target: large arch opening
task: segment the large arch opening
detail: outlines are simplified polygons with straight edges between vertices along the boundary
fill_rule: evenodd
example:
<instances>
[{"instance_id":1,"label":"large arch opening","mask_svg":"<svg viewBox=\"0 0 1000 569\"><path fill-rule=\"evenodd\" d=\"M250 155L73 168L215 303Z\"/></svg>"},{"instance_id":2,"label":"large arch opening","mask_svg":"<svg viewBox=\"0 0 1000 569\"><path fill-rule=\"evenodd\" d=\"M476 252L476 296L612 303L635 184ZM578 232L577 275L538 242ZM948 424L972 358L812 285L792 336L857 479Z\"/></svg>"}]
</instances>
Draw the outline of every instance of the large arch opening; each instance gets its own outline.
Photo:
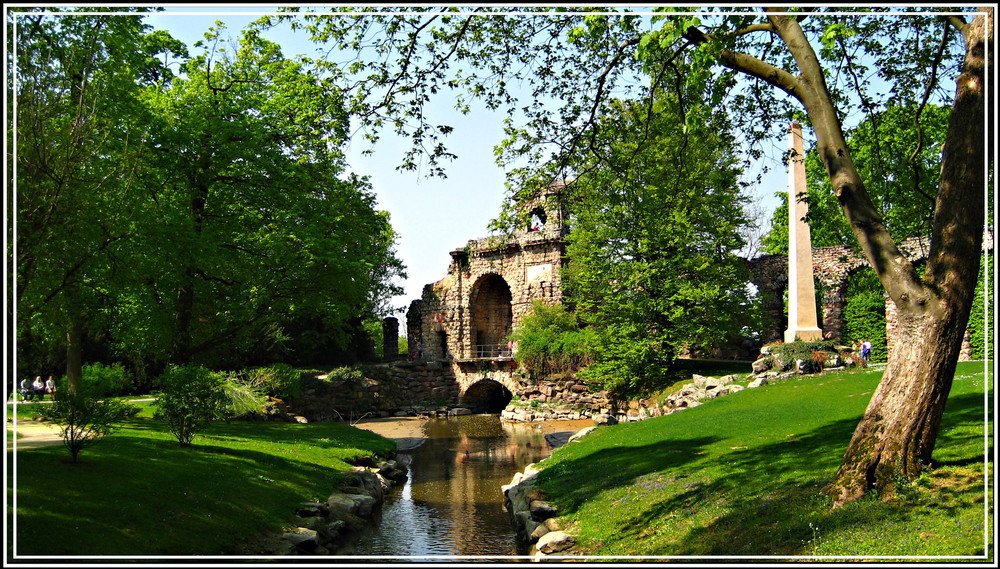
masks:
<instances>
[{"instance_id":1,"label":"large arch opening","mask_svg":"<svg viewBox=\"0 0 1000 569\"><path fill-rule=\"evenodd\" d=\"M461 398L460 403L467 407L474 413L500 413L510 402L513 394L503 384L488 378L484 378L471 385Z\"/></svg>"},{"instance_id":2,"label":"large arch opening","mask_svg":"<svg viewBox=\"0 0 1000 569\"><path fill-rule=\"evenodd\" d=\"M506 281L498 274L488 274L480 278L472 289L470 301L472 338L474 342L473 357L486 358L498 357L511 331L513 318L511 290Z\"/></svg>"}]
</instances>

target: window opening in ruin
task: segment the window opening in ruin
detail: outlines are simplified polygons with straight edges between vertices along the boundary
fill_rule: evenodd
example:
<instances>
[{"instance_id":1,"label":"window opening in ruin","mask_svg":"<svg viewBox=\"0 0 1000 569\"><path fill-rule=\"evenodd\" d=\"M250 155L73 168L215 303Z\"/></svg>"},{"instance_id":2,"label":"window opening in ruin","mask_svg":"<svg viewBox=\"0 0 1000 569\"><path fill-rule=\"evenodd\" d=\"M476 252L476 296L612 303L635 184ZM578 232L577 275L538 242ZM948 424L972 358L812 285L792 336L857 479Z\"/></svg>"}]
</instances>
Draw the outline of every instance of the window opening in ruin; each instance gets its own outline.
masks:
<instances>
[{"instance_id":1,"label":"window opening in ruin","mask_svg":"<svg viewBox=\"0 0 1000 569\"><path fill-rule=\"evenodd\" d=\"M447 333L444 331L437 331L438 336L440 352L443 359L447 359L449 355L448 349L447 338Z\"/></svg>"},{"instance_id":2,"label":"window opening in ruin","mask_svg":"<svg viewBox=\"0 0 1000 569\"><path fill-rule=\"evenodd\" d=\"M544 231L547 218L544 208L540 207L532 209L528 229L529 232L537 232Z\"/></svg>"}]
</instances>

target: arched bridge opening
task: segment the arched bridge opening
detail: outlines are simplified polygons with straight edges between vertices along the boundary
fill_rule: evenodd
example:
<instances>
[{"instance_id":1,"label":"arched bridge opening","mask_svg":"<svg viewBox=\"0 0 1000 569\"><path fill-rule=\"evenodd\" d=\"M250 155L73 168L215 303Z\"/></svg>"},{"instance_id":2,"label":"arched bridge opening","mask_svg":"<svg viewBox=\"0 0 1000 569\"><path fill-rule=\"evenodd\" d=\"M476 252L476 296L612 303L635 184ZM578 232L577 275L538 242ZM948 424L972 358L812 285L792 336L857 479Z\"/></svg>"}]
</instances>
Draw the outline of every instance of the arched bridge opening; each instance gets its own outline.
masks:
<instances>
[{"instance_id":1,"label":"arched bridge opening","mask_svg":"<svg viewBox=\"0 0 1000 569\"><path fill-rule=\"evenodd\" d=\"M460 397L460 403L468 408L474 413L500 413L510 402L513 396L511 391L502 384L492 379L484 378L469 386Z\"/></svg>"}]
</instances>

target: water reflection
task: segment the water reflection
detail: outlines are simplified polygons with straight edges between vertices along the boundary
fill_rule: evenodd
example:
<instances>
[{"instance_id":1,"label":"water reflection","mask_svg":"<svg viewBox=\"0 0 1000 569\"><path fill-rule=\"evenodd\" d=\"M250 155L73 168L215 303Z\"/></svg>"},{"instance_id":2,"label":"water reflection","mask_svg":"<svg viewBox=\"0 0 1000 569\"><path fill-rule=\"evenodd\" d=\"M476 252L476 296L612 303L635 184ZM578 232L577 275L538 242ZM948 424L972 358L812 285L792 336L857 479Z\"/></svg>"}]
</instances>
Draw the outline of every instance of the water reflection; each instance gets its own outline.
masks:
<instances>
[{"instance_id":1,"label":"water reflection","mask_svg":"<svg viewBox=\"0 0 1000 569\"><path fill-rule=\"evenodd\" d=\"M591 425L591 421L564 421L540 424L501 423L497 415L470 415L429 421L423 426L427 440L422 446L410 452L412 459L410 478L386 503L379 528L361 539L353 555L418 557L424 555L497 556L517 555L514 532L504 507L500 486L509 482L514 474L528 464L544 459L551 451L543 434L562 430L574 432Z\"/></svg>"}]
</instances>

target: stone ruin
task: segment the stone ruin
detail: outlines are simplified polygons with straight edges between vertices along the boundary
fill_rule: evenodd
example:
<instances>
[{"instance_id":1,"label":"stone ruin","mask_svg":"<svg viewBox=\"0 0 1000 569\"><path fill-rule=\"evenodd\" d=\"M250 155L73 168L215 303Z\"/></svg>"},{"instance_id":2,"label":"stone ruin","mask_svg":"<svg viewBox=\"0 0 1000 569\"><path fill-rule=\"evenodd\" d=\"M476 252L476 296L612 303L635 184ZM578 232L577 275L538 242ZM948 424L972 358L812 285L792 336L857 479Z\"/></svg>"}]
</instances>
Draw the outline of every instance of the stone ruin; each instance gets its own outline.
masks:
<instances>
[{"instance_id":1,"label":"stone ruin","mask_svg":"<svg viewBox=\"0 0 1000 569\"><path fill-rule=\"evenodd\" d=\"M562 299L561 269L566 265L567 213L558 200L563 184L552 185L524 207L531 220L510 235L470 240L463 248L450 251L451 261L445 278L424 287L421 298L412 302L407 312L408 360L385 364L380 374L387 385L382 391L396 393L387 399L409 399L414 409L418 401L456 404L475 412L502 412L505 418L523 420L594 418L606 416L620 420L640 420L632 404L611 402L606 395L571 377L532 379L518 369L506 339L535 300L558 304ZM844 308L848 276L868 265L867 259L848 246L812 248L813 272L823 289L821 322L828 339L838 341L842 338ZM783 297L788 284L788 258L784 255L767 255L747 261L752 283L757 287L765 313L765 329L761 331L762 344L782 339L785 320ZM929 244L925 237L906 240L900 247L915 264L926 258ZM398 324L395 318L387 318L384 327L387 354L396 353ZM892 301L886 298L887 334L891 354L896 322ZM735 349L712 354L717 357L753 360L758 356L760 345L743 354ZM988 235L983 249L992 250L992 235ZM551 404L561 404L554 412Z\"/></svg>"}]
</instances>

